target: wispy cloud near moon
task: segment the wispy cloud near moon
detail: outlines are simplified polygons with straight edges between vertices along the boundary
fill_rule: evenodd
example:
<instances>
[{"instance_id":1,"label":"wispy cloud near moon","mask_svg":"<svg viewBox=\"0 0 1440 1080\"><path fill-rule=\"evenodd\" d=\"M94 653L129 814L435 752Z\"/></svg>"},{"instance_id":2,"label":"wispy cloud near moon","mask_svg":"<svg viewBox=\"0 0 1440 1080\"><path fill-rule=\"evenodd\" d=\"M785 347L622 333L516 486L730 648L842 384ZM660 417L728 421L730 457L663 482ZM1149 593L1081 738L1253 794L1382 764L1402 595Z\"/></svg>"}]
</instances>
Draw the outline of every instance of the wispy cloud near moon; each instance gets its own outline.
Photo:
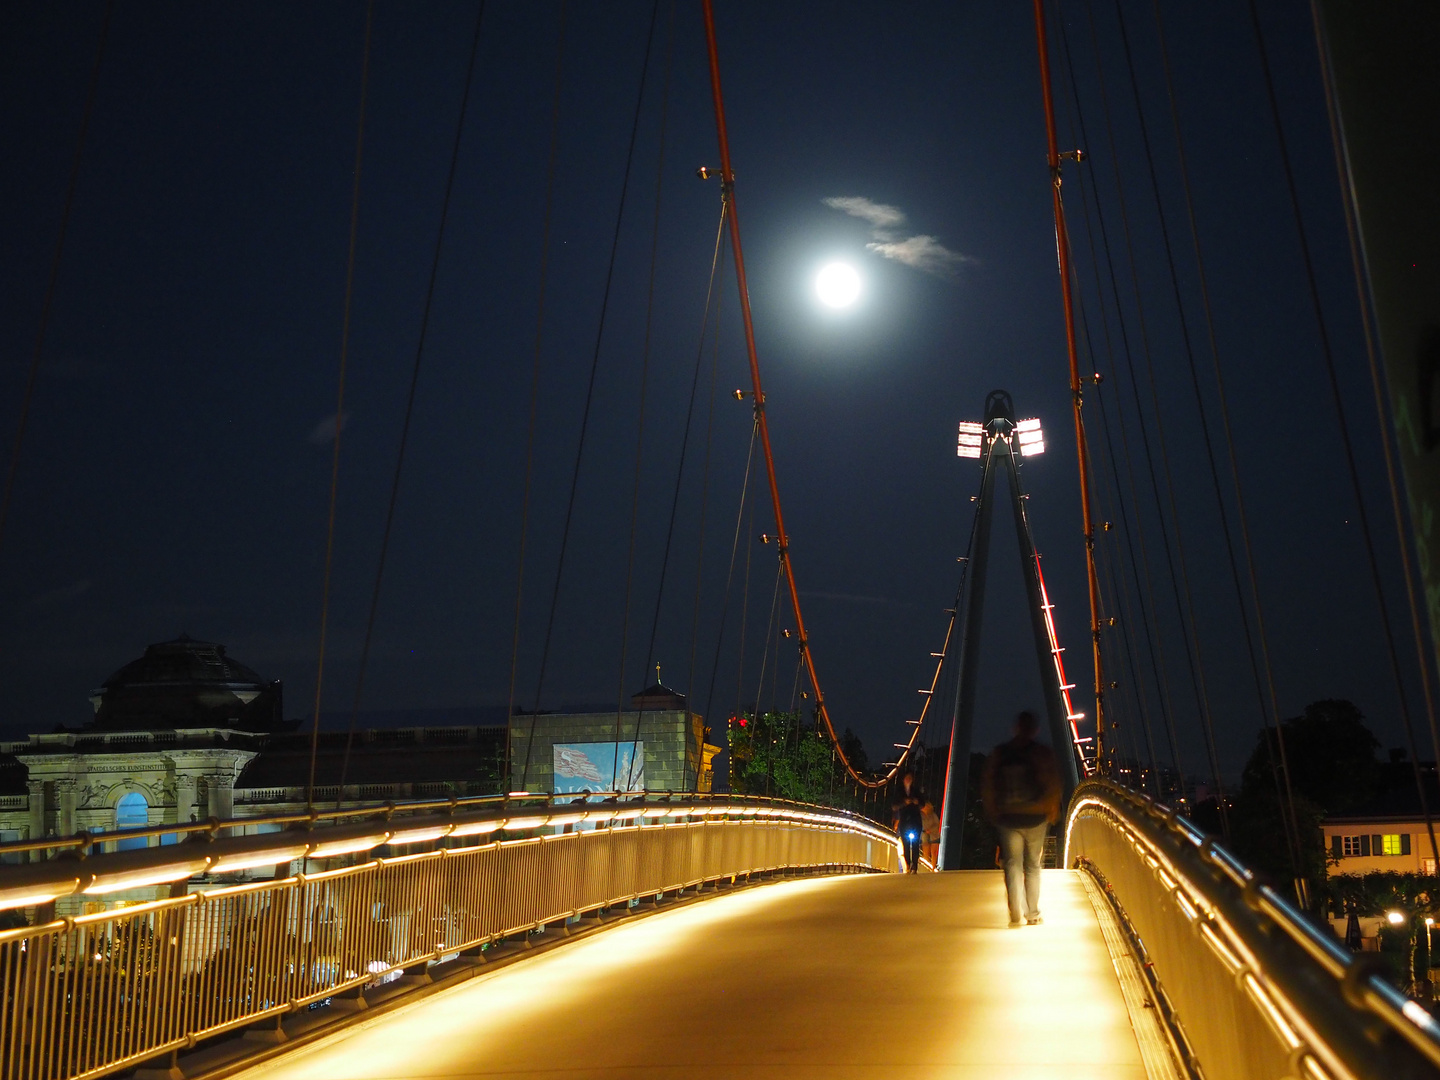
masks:
<instances>
[{"instance_id":1,"label":"wispy cloud near moon","mask_svg":"<svg viewBox=\"0 0 1440 1080\"><path fill-rule=\"evenodd\" d=\"M933 236L921 234L900 241L872 242L866 245L868 250L916 269L938 276L953 276L960 265L974 260L967 256L949 249L939 243Z\"/></svg>"},{"instance_id":2,"label":"wispy cloud near moon","mask_svg":"<svg viewBox=\"0 0 1440 1080\"><path fill-rule=\"evenodd\" d=\"M948 248L931 235L921 234L904 237L895 230L907 221L905 213L898 207L873 201L861 196L833 196L822 199L824 205L870 223L873 240L865 246L874 253L935 276L953 278L962 264L975 261L972 257Z\"/></svg>"},{"instance_id":3,"label":"wispy cloud near moon","mask_svg":"<svg viewBox=\"0 0 1440 1080\"><path fill-rule=\"evenodd\" d=\"M889 229L903 224L906 219L905 214L899 208L885 204L877 203L863 197L828 197L822 200L825 205L850 215L867 221L876 229Z\"/></svg>"}]
</instances>

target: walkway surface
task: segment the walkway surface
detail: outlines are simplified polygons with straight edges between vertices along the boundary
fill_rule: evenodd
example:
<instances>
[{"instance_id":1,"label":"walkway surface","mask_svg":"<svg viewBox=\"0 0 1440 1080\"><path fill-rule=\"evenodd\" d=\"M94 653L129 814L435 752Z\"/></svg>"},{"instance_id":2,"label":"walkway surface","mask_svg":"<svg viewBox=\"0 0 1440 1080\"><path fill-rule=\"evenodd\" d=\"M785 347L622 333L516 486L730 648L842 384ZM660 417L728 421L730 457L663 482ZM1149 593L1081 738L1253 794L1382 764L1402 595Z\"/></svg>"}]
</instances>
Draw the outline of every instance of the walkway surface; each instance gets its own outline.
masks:
<instances>
[{"instance_id":1,"label":"walkway surface","mask_svg":"<svg viewBox=\"0 0 1440 1080\"><path fill-rule=\"evenodd\" d=\"M413 1080L712 1077L802 1080L887 1077L1031 1080L1042 1078L1144 1080L1145 1073L1115 970L1082 883L1073 871L1044 871L1042 926L1008 929L1000 873L982 871L944 874L833 877L773 883L637 919L465 983L243 1073L246 1080Z\"/></svg>"}]
</instances>

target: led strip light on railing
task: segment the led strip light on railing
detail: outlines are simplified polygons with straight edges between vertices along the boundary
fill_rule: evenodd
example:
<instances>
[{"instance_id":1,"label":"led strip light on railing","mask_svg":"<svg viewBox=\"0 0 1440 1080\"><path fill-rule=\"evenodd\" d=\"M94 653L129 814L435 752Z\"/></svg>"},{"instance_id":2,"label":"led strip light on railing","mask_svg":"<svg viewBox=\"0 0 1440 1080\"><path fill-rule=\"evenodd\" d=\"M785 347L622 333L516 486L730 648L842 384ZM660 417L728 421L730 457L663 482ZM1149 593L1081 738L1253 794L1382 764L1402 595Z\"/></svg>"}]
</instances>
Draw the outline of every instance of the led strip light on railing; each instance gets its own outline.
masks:
<instances>
[{"instance_id":1,"label":"led strip light on railing","mask_svg":"<svg viewBox=\"0 0 1440 1080\"><path fill-rule=\"evenodd\" d=\"M1222 914L1207 903L1194 883L1159 847L1133 827L1107 799L1094 795L1083 795L1074 803L1068 816L1065 841L1065 865L1072 865L1072 834L1082 812L1092 808L1119 834L1146 863L1229 974L1238 980L1299 1067L1318 1080L1334 1077L1352 1078L1356 1075L1331 1051L1324 1035L1265 973L1263 964ZM1347 960L1329 953L1295 913L1266 886L1259 886L1211 840L1201 840L1191 827L1185 840L1195 844L1197 856L1208 857L1239 888L1255 887L1263 912L1295 943L1340 981L1346 976ZM1434 1064L1440 1065L1440 1023L1420 1006L1410 1000L1392 1001L1367 985L1366 1004ZM1112 797L1132 801L1134 795L1117 788Z\"/></svg>"},{"instance_id":2,"label":"led strip light on railing","mask_svg":"<svg viewBox=\"0 0 1440 1080\"><path fill-rule=\"evenodd\" d=\"M1298 1011L1261 973L1258 958L1254 957L1234 933L1227 921L1204 902L1189 880L1161 852L1120 816L1108 802L1091 795L1078 800L1071 810L1066 832L1065 861L1070 864L1071 834L1081 812L1091 807L1108 819L1111 828L1128 842L1137 855L1146 863L1189 922L1199 924L1199 935L1232 976L1238 979L1289 1054L1309 1049L1296 1032L1295 1018L1305 1024ZM1326 1080L1333 1076L1350 1077L1350 1072L1340 1062L1334 1062L1319 1072L1318 1080Z\"/></svg>"},{"instance_id":3,"label":"led strip light on railing","mask_svg":"<svg viewBox=\"0 0 1440 1080\"><path fill-rule=\"evenodd\" d=\"M643 827L701 825L726 819L831 828L857 833L882 843L898 845L897 837L868 820L842 811L813 808L806 804L757 805L735 802L672 803L662 802L576 807L573 803L548 810L510 814L497 810L351 824L318 829L185 842L160 848L93 855L82 859L63 857L46 862L15 867L0 867L0 910L44 905L74 894L99 896L130 889L177 883L201 874L231 873L283 864L302 859L325 859L366 852L383 845L404 845L463 837L485 837L502 830L517 832L579 824L634 823ZM213 825L211 830L255 824L254 820L239 819ZM123 834L105 834L109 843Z\"/></svg>"}]
</instances>

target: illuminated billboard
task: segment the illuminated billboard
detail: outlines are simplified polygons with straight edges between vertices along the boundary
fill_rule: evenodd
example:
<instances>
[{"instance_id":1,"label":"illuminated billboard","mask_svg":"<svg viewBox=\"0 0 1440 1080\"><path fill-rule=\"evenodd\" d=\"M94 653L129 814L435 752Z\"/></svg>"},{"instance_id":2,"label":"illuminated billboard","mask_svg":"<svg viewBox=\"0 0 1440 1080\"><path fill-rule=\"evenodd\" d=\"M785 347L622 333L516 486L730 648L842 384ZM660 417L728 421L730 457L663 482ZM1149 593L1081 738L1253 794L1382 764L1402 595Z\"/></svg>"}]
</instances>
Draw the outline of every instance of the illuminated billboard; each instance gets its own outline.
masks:
<instances>
[{"instance_id":1,"label":"illuminated billboard","mask_svg":"<svg viewBox=\"0 0 1440 1080\"><path fill-rule=\"evenodd\" d=\"M553 745L553 792L558 793L572 793L614 791L643 791L645 787L644 764L644 742L602 742L557 744Z\"/></svg>"}]
</instances>

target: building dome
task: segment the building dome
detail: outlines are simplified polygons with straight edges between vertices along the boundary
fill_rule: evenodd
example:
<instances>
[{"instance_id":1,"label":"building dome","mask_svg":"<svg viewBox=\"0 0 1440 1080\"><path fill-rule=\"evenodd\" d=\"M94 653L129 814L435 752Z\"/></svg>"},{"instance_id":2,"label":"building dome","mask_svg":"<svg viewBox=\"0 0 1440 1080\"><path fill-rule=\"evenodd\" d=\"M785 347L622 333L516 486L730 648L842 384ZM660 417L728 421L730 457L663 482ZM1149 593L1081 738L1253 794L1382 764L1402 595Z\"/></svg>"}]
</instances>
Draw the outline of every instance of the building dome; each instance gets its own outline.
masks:
<instances>
[{"instance_id":1,"label":"building dome","mask_svg":"<svg viewBox=\"0 0 1440 1080\"><path fill-rule=\"evenodd\" d=\"M120 668L91 694L90 700L95 712L94 727L112 730L138 730L215 727L265 732L283 727L281 682L265 682L255 671L227 657L224 645L201 641L183 635L175 640L149 645L143 656Z\"/></svg>"}]
</instances>

